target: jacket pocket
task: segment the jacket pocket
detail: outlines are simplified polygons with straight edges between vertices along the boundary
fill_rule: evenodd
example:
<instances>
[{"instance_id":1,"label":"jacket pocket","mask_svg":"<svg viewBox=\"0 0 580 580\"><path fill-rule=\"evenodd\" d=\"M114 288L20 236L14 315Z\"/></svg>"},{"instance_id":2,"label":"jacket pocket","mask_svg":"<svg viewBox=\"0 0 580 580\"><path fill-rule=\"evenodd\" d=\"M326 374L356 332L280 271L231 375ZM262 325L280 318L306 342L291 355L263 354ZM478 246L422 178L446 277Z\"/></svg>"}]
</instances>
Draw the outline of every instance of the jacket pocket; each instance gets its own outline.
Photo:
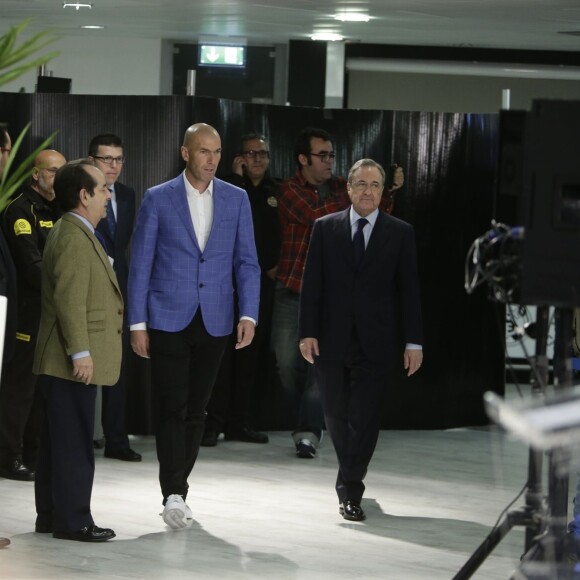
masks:
<instances>
[{"instance_id":1,"label":"jacket pocket","mask_svg":"<svg viewBox=\"0 0 580 580\"><path fill-rule=\"evenodd\" d=\"M87 328L88 332L97 332L105 330L105 310L101 309L96 310L92 310L87 312Z\"/></svg>"}]
</instances>

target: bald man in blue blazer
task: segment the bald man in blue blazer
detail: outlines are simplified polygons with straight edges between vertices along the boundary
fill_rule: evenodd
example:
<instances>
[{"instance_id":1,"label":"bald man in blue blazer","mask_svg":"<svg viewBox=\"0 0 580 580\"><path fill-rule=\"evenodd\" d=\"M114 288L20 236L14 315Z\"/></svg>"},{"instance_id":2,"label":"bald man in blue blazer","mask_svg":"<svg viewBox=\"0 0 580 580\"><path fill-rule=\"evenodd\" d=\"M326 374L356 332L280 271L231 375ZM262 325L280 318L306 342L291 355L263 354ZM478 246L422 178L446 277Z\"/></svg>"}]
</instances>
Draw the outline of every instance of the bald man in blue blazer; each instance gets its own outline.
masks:
<instances>
[{"instance_id":1,"label":"bald man in blue blazer","mask_svg":"<svg viewBox=\"0 0 580 580\"><path fill-rule=\"evenodd\" d=\"M156 424L155 431L164 509L162 516L168 526L175 529L186 526L186 520L194 517L186 502L189 476L195 463L204 429L205 410L234 321L234 276L240 315L237 330L236 349L251 344L258 319L260 272L255 246L250 204L245 191L214 177L221 155L221 138L213 127L199 122L187 129L180 152L187 168L177 178L148 190L138 215L134 234L128 288L129 320L132 346L137 355L151 358L152 384Z\"/></svg>"}]
</instances>

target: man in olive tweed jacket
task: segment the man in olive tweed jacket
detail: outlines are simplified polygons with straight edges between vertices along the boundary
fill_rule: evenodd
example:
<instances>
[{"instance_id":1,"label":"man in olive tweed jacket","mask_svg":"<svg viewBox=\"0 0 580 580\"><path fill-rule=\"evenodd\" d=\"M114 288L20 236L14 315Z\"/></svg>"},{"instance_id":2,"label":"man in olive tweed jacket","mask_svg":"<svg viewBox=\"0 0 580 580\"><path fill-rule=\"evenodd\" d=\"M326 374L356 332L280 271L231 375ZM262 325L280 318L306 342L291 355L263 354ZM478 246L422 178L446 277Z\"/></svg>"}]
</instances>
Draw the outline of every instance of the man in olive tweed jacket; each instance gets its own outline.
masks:
<instances>
[{"instance_id":1,"label":"man in olive tweed jacket","mask_svg":"<svg viewBox=\"0 0 580 580\"><path fill-rule=\"evenodd\" d=\"M38 386L44 399L45 425L41 439L35 483L37 517L36 532L51 533L56 538L100 543L116 536L112 529L100 528L94 524L90 506L95 465L93 447L96 384L115 385L120 374L123 315L123 299L112 265L95 232L96 225L104 217L110 196L103 173L86 160L65 165L56 174L54 187L57 201L65 213L49 235L45 248L42 267L42 311L33 371L39 375Z\"/></svg>"}]
</instances>

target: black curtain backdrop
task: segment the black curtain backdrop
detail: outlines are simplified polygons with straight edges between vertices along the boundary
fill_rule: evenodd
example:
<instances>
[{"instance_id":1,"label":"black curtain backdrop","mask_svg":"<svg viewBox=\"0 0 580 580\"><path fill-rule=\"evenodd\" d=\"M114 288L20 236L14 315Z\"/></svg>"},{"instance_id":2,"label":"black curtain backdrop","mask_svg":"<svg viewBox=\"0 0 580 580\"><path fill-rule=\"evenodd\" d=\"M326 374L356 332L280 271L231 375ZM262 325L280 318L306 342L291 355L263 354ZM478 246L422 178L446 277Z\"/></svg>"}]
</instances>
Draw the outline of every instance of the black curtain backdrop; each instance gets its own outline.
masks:
<instances>
[{"instance_id":1,"label":"black curtain backdrop","mask_svg":"<svg viewBox=\"0 0 580 580\"><path fill-rule=\"evenodd\" d=\"M335 174L346 175L350 166L361 157L371 157L386 167L395 162L405 168L405 186L396 194L394 215L414 225L416 232L425 329L424 364L420 372L408 380L402 371L392 378L387 387L382 427L389 429L447 428L487 423L481 396L487 390L504 393L504 310L488 301L485 289L469 297L463 289L465 256L472 241L489 228L492 213L498 142L498 115L344 110L258 105L220 99L181 96L135 97L0 93L0 120L8 123L13 141L28 121L33 123L22 148L25 154L52 132L58 131L53 146L70 160L87 155L88 141L98 133L113 132L124 138L127 160L120 181L135 187L139 203L146 188L176 176L183 168L179 150L185 128L196 122L205 122L215 127L222 137L223 154L218 176L228 173L242 134L252 131L262 132L270 139L272 154L271 173L285 179L294 173L293 144L296 132L308 125L326 128L335 138ZM271 430L293 428L292 419L283 407L281 392L272 355L264 363L254 407L253 427ZM131 356L128 381L128 432L142 435L151 433L150 393L148 364Z\"/></svg>"}]
</instances>

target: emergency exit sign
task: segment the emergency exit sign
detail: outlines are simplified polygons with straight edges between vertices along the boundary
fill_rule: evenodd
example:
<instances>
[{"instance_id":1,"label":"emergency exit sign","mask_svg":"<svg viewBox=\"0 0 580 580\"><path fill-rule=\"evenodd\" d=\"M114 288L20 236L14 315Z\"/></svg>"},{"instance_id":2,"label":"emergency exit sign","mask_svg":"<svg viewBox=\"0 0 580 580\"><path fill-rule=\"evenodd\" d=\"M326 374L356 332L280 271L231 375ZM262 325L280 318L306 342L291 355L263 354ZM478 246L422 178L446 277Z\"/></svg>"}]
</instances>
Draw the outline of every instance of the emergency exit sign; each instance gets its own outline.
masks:
<instances>
[{"instance_id":1,"label":"emergency exit sign","mask_svg":"<svg viewBox=\"0 0 580 580\"><path fill-rule=\"evenodd\" d=\"M200 47L200 53L199 64L207 66L234 66L241 67L245 66L245 46L219 45L201 45Z\"/></svg>"}]
</instances>

